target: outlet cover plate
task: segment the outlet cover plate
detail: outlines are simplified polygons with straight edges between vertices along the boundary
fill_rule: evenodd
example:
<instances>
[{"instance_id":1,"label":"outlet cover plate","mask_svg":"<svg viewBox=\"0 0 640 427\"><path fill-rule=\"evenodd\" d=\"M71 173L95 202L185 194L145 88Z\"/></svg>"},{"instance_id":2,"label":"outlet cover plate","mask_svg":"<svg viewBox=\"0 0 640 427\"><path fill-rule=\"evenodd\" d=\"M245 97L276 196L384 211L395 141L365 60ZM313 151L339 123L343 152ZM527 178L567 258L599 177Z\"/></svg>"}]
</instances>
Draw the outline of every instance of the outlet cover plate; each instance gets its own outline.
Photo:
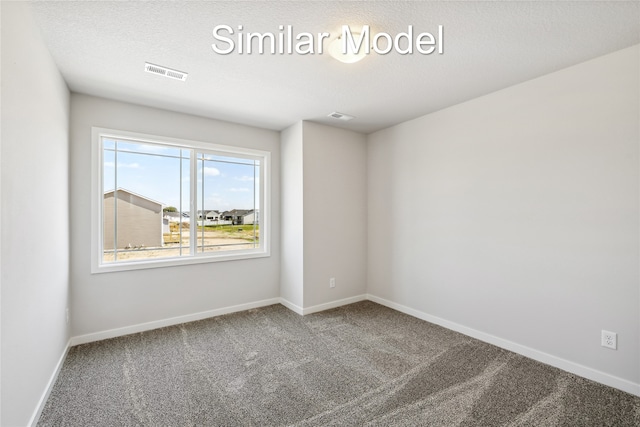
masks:
<instances>
[{"instance_id":1,"label":"outlet cover plate","mask_svg":"<svg viewBox=\"0 0 640 427\"><path fill-rule=\"evenodd\" d=\"M617 349L617 333L612 332L604 330L602 330L601 337L601 345L604 347L609 348L615 350Z\"/></svg>"}]
</instances>

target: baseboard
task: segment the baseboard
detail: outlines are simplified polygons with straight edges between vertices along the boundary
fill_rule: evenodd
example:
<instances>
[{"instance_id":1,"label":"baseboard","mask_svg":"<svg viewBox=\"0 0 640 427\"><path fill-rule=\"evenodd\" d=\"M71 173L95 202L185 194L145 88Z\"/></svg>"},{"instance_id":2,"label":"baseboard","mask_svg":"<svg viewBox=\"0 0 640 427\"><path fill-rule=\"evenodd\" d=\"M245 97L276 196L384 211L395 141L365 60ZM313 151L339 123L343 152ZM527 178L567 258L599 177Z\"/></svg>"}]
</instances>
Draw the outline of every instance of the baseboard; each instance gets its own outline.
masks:
<instances>
[{"instance_id":1,"label":"baseboard","mask_svg":"<svg viewBox=\"0 0 640 427\"><path fill-rule=\"evenodd\" d=\"M304 315L304 309L301 307L283 298L280 298L280 304L281 304L290 310L300 315Z\"/></svg>"},{"instance_id":2,"label":"baseboard","mask_svg":"<svg viewBox=\"0 0 640 427\"><path fill-rule=\"evenodd\" d=\"M608 386L621 390L640 397L640 385L632 382L549 354L535 349L476 330L420 311L382 298L369 294L366 299L412 316L463 334L549 365Z\"/></svg>"},{"instance_id":3,"label":"baseboard","mask_svg":"<svg viewBox=\"0 0 640 427\"><path fill-rule=\"evenodd\" d=\"M202 312L134 325L78 336L72 337L69 344L73 346L117 337L175 325L208 318L275 304L281 304L300 315L304 315L318 312L365 300L367 299L367 295L356 296L330 302L306 308L300 307L283 298L275 298Z\"/></svg>"},{"instance_id":4,"label":"baseboard","mask_svg":"<svg viewBox=\"0 0 640 427\"><path fill-rule=\"evenodd\" d=\"M523 345L435 316L423 312L370 294L364 294L305 308L292 303L284 298L275 298L176 317L74 337L70 339L66 349L60 360L37 409L32 419L36 421L49 394L68 351L69 347L81 344L102 340L198 320L275 304L281 304L300 315L305 315L319 312L365 300L369 300L420 319L433 323L474 338L577 375L629 393L640 397L640 384L629 381Z\"/></svg>"},{"instance_id":5,"label":"baseboard","mask_svg":"<svg viewBox=\"0 0 640 427\"><path fill-rule=\"evenodd\" d=\"M60 357L52 374L40 399L32 416L27 425L30 427L35 427L39 420L40 416L49 397L63 365L69 350L71 346L71 340L69 340L66 345L65 349Z\"/></svg>"},{"instance_id":6,"label":"baseboard","mask_svg":"<svg viewBox=\"0 0 640 427\"><path fill-rule=\"evenodd\" d=\"M306 315L323 311L366 300L368 295L357 295L359 296L350 297L321 304L305 308L304 308L292 303L284 298L280 298L280 303L289 309L300 315Z\"/></svg>"},{"instance_id":7,"label":"baseboard","mask_svg":"<svg viewBox=\"0 0 640 427\"><path fill-rule=\"evenodd\" d=\"M103 340L165 327L204 319L208 318L242 311L281 303L281 298L273 298L265 300L205 311L187 315L170 318L119 328L94 333L73 337L71 339L71 346L74 346L91 342Z\"/></svg>"},{"instance_id":8,"label":"baseboard","mask_svg":"<svg viewBox=\"0 0 640 427\"><path fill-rule=\"evenodd\" d=\"M319 312L335 308L354 303L366 300L368 295L357 295L359 296L350 297L338 300L309 307L302 309L302 314L305 315Z\"/></svg>"},{"instance_id":9,"label":"baseboard","mask_svg":"<svg viewBox=\"0 0 640 427\"><path fill-rule=\"evenodd\" d=\"M251 309L276 304L281 304L300 315L304 315L318 312L365 300L367 296L363 294L306 308L300 307L283 298L275 298L202 312L155 321L114 329L78 336L72 337L70 342L72 346L103 340L165 327L204 319L217 316Z\"/></svg>"},{"instance_id":10,"label":"baseboard","mask_svg":"<svg viewBox=\"0 0 640 427\"><path fill-rule=\"evenodd\" d=\"M283 298L274 298L182 316L84 335L70 338L51 376L35 410L28 424L35 427L59 374L70 347L77 345L179 324L266 306L280 303L289 309L301 315L314 313L346 305L365 300L369 300L398 311L505 349L574 374L629 393L640 397L640 385L570 361L464 326L370 294L365 294L334 301L306 308L300 307Z\"/></svg>"}]
</instances>

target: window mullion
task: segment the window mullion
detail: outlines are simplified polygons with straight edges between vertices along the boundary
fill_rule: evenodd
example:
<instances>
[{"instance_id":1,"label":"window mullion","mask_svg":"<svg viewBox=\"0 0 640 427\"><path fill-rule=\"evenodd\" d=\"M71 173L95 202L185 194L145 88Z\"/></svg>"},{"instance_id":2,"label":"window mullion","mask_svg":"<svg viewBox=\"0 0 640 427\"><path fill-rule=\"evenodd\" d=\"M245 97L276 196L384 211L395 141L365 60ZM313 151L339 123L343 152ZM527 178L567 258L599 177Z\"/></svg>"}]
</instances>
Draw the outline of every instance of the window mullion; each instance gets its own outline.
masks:
<instances>
[{"instance_id":1,"label":"window mullion","mask_svg":"<svg viewBox=\"0 0 640 427\"><path fill-rule=\"evenodd\" d=\"M254 159L253 164L253 218L254 216L253 223L253 247L255 248L257 247L256 242L257 244L256 237L256 225L259 220L259 211L256 205L256 195L257 173L256 162ZM262 200L262 198L259 199Z\"/></svg>"},{"instance_id":2,"label":"window mullion","mask_svg":"<svg viewBox=\"0 0 640 427\"><path fill-rule=\"evenodd\" d=\"M179 155L179 184L180 182L179 191L179 198L178 235L179 242L178 246L179 250L179 256L183 255L182 237L183 229L182 225L183 217L183 185L182 181L183 177L183 151L181 148ZM171 224L169 220L169 228L170 236L172 236L171 229Z\"/></svg>"},{"instance_id":3,"label":"window mullion","mask_svg":"<svg viewBox=\"0 0 640 427\"><path fill-rule=\"evenodd\" d=\"M113 233L114 239L114 262L118 262L118 250L117 246L118 238L118 177L118 140L115 140L114 143L114 213L113 211L114 219L114 229ZM104 200L104 194L102 199Z\"/></svg>"},{"instance_id":4,"label":"window mullion","mask_svg":"<svg viewBox=\"0 0 640 427\"><path fill-rule=\"evenodd\" d=\"M192 149L190 151L190 215L191 219L190 224L190 255L194 257L196 253L197 233L197 222L198 218L197 213L197 166L196 151Z\"/></svg>"},{"instance_id":5,"label":"window mullion","mask_svg":"<svg viewBox=\"0 0 640 427\"><path fill-rule=\"evenodd\" d=\"M201 245L201 253L204 253L205 249L204 240L205 225L206 219L205 202L205 198L204 194L205 190L205 157L203 152L202 155L201 179L201 187L202 189L201 194L202 212L203 216L202 220Z\"/></svg>"}]
</instances>

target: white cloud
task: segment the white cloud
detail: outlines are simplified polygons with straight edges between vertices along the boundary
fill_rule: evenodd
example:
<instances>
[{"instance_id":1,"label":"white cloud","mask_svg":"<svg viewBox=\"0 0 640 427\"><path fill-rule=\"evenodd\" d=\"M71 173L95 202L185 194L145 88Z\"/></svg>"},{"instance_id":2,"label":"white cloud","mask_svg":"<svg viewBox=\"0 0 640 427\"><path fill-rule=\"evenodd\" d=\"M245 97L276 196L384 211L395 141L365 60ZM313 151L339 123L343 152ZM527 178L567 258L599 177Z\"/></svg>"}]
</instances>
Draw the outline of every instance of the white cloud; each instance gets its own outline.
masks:
<instances>
[{"instance_id":1,"label":"white cloud","mask_svg":"<svg viewBox=\"0 0 640 427\"><path fill-rule=\"evenodd\" d=\"M204 167L204 175L207 176L218 176L220 175L220 171L216 168L212 167Z\"/></svg>"},{"instance_id":2,"label":"white cloud","mask_svg":"<svg viewBox=\"0 0 640 427\"><path fill-rule=\"evenodd\" d=\"M227 191L234 192L248 192L251 191L247 188L231 188Z\"/></svg>"},{"instance_id":3,"label":"white cloud","mask_svg":"<svg viewBox=\"0 0 640 427\"><path fill-rule=\"evenodd\" d=\"M252 182L254 181L254 177L248 176L243 176L239 177L235 177L236 180L243 182Z\"/></svg>"}]
</instances>

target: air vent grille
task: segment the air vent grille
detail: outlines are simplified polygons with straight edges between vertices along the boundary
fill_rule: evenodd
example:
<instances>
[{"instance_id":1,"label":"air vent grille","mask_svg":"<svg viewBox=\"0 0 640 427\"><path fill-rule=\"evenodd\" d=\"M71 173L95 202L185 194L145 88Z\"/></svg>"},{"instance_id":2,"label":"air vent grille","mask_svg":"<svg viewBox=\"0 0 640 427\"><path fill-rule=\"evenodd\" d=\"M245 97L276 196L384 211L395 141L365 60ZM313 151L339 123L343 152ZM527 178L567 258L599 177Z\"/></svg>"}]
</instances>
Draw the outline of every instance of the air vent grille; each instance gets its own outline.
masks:
<instances>
[{"instance_id":1,"label":"air vent grille","mask_svg":"<svg viewBox=\"0 0 640 427\"><path fill-rule=\"evenodd\" d=\"M188 74L180 71L157 65L149 63L145 63L145 71L154 74L182 81L185 81L188 75Z\"/></svg>"}]
</instances>

